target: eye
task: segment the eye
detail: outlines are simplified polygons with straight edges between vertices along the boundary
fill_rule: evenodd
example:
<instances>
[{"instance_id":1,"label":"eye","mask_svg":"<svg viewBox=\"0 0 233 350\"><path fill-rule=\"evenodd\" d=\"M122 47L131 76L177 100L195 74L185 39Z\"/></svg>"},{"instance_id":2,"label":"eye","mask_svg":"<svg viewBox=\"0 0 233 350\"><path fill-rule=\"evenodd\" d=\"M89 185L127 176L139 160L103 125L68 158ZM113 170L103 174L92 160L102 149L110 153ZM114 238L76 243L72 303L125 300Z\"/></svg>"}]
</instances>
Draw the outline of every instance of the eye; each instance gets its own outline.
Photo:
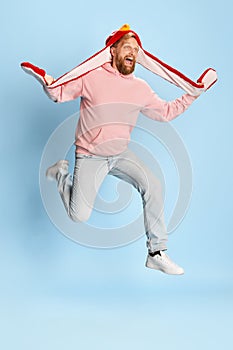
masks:
<instances>
[{"instance_id":1,"label":"eye","mask_svg":"<svg viewBox=\"0 0 233 350\"><path fill-rule=\"evenodd\" d=\"M136 53L138 53L139 49L138 47L133 47L129 45L124 45L123 48L124 50L131 51L131 50L135 52Z\"/></svg>"}]
</instances>

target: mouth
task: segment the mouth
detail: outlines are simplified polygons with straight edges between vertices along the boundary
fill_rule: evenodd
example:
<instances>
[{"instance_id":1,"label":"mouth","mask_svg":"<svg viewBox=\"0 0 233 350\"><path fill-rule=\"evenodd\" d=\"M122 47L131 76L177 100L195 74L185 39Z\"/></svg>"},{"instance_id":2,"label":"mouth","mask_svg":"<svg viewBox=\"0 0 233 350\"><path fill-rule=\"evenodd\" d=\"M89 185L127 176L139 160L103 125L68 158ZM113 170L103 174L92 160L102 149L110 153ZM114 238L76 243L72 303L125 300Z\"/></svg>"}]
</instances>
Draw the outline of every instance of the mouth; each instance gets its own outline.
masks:
<instances>
[{"instance_id":1,"label":"mouth","mask_svg":"<svg viewBox=\"0 0 233 350\"><path fill-rule=\"evenodd\" d=\"M131 66L129 67L133 66L134 62L134 61L133 57L129 56L126 56L124 60L124 62L126 66Z\"/></svg>"}]
</instances>

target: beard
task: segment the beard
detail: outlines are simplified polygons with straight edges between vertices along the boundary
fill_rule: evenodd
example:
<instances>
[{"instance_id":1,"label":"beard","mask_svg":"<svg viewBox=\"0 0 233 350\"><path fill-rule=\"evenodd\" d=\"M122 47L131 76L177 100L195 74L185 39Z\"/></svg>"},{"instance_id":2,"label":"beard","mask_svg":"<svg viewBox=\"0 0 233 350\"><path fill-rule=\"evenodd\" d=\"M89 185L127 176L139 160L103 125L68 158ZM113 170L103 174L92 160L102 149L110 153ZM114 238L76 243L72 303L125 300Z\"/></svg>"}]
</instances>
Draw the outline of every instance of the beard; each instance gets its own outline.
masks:
<instances>
[{"instance_id":1,"label":"beard","mask_svg":"<svg viewBox=\"0 0 233 350\"><path fill-rule=\"evenodd\" d=\"M122 58L123 57L116 56L116 61L115 63L117 68L120 73L124 75L128 75L132 73L133 72L135 68L136 62L135 58L132 58L132 63L129 65L128 66L125 62L126 57Z\"/></svg>"}]
</instances>

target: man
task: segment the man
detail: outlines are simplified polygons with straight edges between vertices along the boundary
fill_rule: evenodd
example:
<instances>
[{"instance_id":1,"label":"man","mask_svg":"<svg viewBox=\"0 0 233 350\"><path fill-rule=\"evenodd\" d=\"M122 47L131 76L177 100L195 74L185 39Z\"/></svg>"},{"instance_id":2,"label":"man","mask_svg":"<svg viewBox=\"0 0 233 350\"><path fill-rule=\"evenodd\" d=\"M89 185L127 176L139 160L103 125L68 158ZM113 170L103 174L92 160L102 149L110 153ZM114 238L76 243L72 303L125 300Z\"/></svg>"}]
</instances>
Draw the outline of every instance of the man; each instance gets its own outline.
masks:
<instances>
[{"instance_id":1,"label":"man","mask_svg":"<svg viewBox=\"0 0 233 350\"><path fill-rule=\"evenodd\" d=\"M129 25L124 25L107 39L105 48L55 81L43 70L27 62L21 64L22 68L41 82L47 95L55 102L65 102L81 97L80 110L80 117L77 125L75 142L76 148L76 158L73 179L68 171L68 161L62 159L46 170L46 175L57 182L59 192L68 215L73 221L87 221L91 214L96 196L103 181L108 174L115 176L133 185L141 195L143 206L144 222L147 239L148 254L146 262L147 267L169 274L178 275L185 273L183 268L174 263L165 253L167 240L167 232L164 222L162 193L160 184L151 171L128 147L131 132L136 123L139 113L158 121L167 122L174 119L188 108L201 92L205 91L217 81L216 71L209 67L195 83L181 73L150 54L143 49L138 35L130 29ZM187 93L173 101L167 102L158 97L145 81L133 76L136 60L148 69L184 89Z\"/></svg>"},{"instance_id":2,"label":"man","mask_svg":"<svg viewBox=\"0 0 233 350\"><path fill-rule=\"evenodd\" d=\"M58 182L58 189L68 214L73 221L85 221L89 218L97 192L107 174L113 175L130 183L138 190L142 197L145 227L147 236L148 255L146 263L147 267L159 270L169 274L183 274L184 270L173 262L165 253L167 238L166 228L164 223L162 194L159 182L141 160L131 151L127 147L132 129L140 112L153 119L161 121L170 121L185 111L197 97L187 94L169 103L159 98L143 80L136 78L133 74L139 48L137 41L132 33L128 33L110 47L113 62L107 63L85 75L80 80L75 80L51 90L48 86L54 81L51 76L46 75L47 87L45 87L46 93L57 102L69 101L81 96L80 116L76 133L76 162L72 181L68 171L68 162L64 160L59 161L48 169L46 175Z\"/></svg>"}]
</instances>

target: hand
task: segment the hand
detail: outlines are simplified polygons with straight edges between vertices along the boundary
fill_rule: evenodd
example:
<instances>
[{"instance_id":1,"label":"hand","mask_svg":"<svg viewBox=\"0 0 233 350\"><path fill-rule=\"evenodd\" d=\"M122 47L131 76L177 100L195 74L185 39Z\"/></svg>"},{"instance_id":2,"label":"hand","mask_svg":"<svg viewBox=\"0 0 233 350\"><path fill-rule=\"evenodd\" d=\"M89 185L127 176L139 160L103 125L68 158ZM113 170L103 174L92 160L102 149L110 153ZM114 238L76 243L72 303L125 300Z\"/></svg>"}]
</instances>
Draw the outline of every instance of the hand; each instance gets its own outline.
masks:
<instances>
[{"instance_id":1,"label":"hand","mask_svg":"<svg viewBox=\"0 0 233 350\"><path fill-rule=\"evenodd\" d=\"M53 83L54 79L52 76L45 74L44 78L47 84L47 85L51 85Z\"/></svg>"}]
</instances>

